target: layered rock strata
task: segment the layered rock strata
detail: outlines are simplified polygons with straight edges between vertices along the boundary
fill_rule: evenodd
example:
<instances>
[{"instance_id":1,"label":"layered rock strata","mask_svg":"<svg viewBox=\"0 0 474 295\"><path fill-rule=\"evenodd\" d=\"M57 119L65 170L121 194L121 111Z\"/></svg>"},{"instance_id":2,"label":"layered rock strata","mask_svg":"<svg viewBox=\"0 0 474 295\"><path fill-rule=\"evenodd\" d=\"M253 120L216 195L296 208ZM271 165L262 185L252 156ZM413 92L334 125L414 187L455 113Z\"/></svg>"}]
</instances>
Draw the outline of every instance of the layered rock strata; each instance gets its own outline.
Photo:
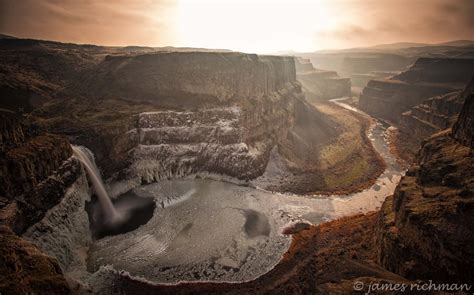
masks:
<instances>
[{"instance_id":1,"label":"layered rock strata","mask_svg":"<svg viewBox=\"0 0 474 295\"><path fill-rule=\"evenodd\" d=\"M248 130L243 125L243 115L241 109L237 107L210 109L193 112L180 112L170 111L141 113L137 117L137 127L128 132L132 137L136 137L137 145L133 151L133 171L142 177L142 181L150 182L176 175L181 176L202 171L248 179L253 178L262 173L265 168L269 151L274 143L274 138L266 137L267 128L273 129L273 133L286 128L285 124L291 124L286 114L282 113L280 117L275 116L274 121L269 123L266 127L252 125Z\"/></svg>"},{"instance_id":2,"label":"layered rock strata","mask_svg":"<svg viewBox=\"0 0 474 295\"><path fill-rule=\"evenodd\" d=\"M448 129L435 135L423 143L417 157L417 163L409 169L405 177L403 177L393 196L385 201L380 213L377 239L378 251L378 261L386 268L408 278L431 280L442 282L473 282L474 278L471 271L474 254L473 242L474 238L474 170L472 119L474 115L472 92L466 99L461 114L452 131Z\"/></svg>"},{"instance_id":3,"label":"layered rock strata","mask_svg":"<svg viewBox=\"0 0 474 295\"><path fill-rule=\"evenodd\" d=\"M61 268L63 264L47 254L59 257L56 253L41 252L46 250L45 244L41 244L51 232L61 230L52 236L50 241L57 241L67 235L64 227L59 226L60 222L68 218L64 211L56 217L56 223L52 225L50 229L36 231L37 239L24 240L28 237L27 231L51 216L50 210L62 202L64 197L80 178L84 180L80 184L88 191L76 201L84 205L89 192L80 163L71 157L72 151L69 142L62 136L49 134L20 115L9 111L1 111L0 118L2 149L0 153L1 174L0 197L0 238L2 263L0 263L0 294L69 294L69 288ZM70 249L63 247L58 247L62 252L71 253ZM88 229L87 219L85 217L86 227ZM76 236L76 240L83 239Z\"/></svg>"},{"instance_id":4,"label":"layered rock strata","mask_svg":"<svg viewBox=\"0 0 474 295\"><path fill-rule=\"evenodd\" d=\"M149 182L164 178L199 173L211 173L234 177L241 180L247 180L257 177L264 172L271 150L276 146L287 142L295 125L296 105L309 106L304 103L304 95L296 78L294 61L292 57L261 56L238 53L185 53L173 52L106 58L102 64L77 86L87 97L104 100L111 98L148 104L149 108L157 111L141 112L132 116L121 128L126 128L120 144L115 145L116 154L127 155L124 162L129 162L125 178L137 179L141 182ZM101 154L96 152L100 162Z\"/></svg>"},{"instance_id":5,"label":"layered rock strata","mask_svg":"<svg viewBox=\"0 0 474 295\"><path fill-rule=\"evenodd\" d=\"M460 59L448 58L444 59L430 58L420 58L409 70L386 80L371 80L363 90L360 96L359 103L360 108L371 115L397 123L399 122L401 114L407 111L431 97L444 94L462 89L469 81L474 73L474 59Z\"/></svg>"},{"instance_id":6,"label":"layered rock strata","mask_svg":"<svg viewBox=\"0 0 474 295\"><path fill-rule=\"evenodd\" d=\"M48 134L33 125L25 124L23 118L15 113L7 112L0 112L1 117L3 148L0 161L2 167L0 181L0 197L2 201L2 208L1 212L2 222L11 226L16 233L20 233L43 217L47 210L58 203L62 198L66 188L74 182L80 172L80 166L78 162L69 159L72 154L70 144L63 136Z\"/></svg>"},{"instance_id":7,"label":"layered rock strata","mask_svg":"<svg viewBox=\"0 0 474 295\"><path fill-rule=\"evenodd\" d=\"M420 142L438 131L451 127L455 122L465 100L461 92L455 92L430 98L426 100L422 103L414 107L409 111L403 113L400 119L399 126L399 130L402 132L408 133L416 140Z\"/></svg>"},{"instance_id":8,"label":"layered rock strata","mask_svg":"<svg viewBox=\"0 0 474 295\"><path fill-rule=\"evenodd\" d=\"M330 71L315 69L309 60L300 58L296 58L295 60L297 76L297 80L302 84L308 98L321 99L330 99L339 97L350 96L351 94L351 79L339 77L335 71Z\"/></svg>"},{"instance_id":9,"label":"layered rock strata","mask_svg":"<svg viewBox=\"0 0 474 295\"><path fill-rule=\"evenodd\" d=\"M472 80L463 91L458 91L430 98L406 112L402 114L399 124L398 132L395 137L395 147L399 155L410 162L415 156L421 142L433 134L441 130L451 127L457 119L460 111L466 98L471 94L474 88L474 83Z\"/></svg>"}]
</instances>

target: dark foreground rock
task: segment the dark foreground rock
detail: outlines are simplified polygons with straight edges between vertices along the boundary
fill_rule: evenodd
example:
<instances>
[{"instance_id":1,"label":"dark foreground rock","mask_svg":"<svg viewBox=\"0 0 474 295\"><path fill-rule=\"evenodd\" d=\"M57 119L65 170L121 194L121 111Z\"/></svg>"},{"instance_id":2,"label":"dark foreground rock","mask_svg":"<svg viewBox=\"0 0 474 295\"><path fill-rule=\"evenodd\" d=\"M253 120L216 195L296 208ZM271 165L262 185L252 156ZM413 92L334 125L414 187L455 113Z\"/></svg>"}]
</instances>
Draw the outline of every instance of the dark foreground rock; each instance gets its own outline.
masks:
<instances>
[{"instance_id":1,"label":"dark foreground rock","mask_svg":"<svg viewBox=\"0 0 474 295\"><path fill-rule=\"evenodd\" d=\"M47 210L60 202L66 189L76 180L81 170L80 164L75 160L65 161L72 156L71 146L65 137L46 133L40 127L27 123L23 116L5 111L0 113L0 123L2 127L2 138L3 150L0 156L1 169L0 180L0 222L11 226L16 233L21 233L44 216Z\"/></svg>"},{"instance_id":2,"label":"dark foreground rock","mask_svg":"<svg viewBox=\"0 0 474 295\"><path fill-rule=\"evenodd\" d=\"M424 143L418 154L416 165L412 166L398 186L393 197L386 200L381 210L378 231L378 261L386 268L408 278L467 283L474 283L474 277L471 271L474 255L474 154L472 148L473 135L472 130L473 106L474 97L472 94L467 97L460 115L452 131L449 129L435 135Z\"/></svg>"},{"instance_id":3,"label":"dark foreground rock","mask_svg":"<svg viewBox=\"0 0 474 295\"><path fill-rule=\"evenodd\" d=\"M30 294L70 294L69 287L66 280L62 274L61 268L55 259L48 256L42 252L33 244L17 236L7 226L0 226L0 294L13 294L17 295Z\"/></svg>"},{"instance_id":4,"label":"dark foreground rock","mask_svg":"<svg viewBox=\"0 0 474 295\"><path fill-rule=\"evenodd\" d=\"M78 177L81 173L81 165L77 161L70 159L72 152L70 145L65 137L46 133L40 127L30 123L23 116L7 111L1 111L0 116L0 136L2 147L0 154L1 175L0 182L0 294L69 294L69 288L57 261L43 253L33 244L16 235L22 234L31 226L42 219L49 209L60 203L67 189Z\"/></svg>"}]
</instances>

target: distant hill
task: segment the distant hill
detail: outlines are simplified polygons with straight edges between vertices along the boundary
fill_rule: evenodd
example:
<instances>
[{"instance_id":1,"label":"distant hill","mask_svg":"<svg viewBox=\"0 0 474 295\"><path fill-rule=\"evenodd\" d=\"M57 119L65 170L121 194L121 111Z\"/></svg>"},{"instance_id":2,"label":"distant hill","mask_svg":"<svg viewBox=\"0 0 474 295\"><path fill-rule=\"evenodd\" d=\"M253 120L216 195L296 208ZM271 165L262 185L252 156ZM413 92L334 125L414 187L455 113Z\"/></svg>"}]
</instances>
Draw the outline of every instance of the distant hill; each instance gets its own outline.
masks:
<instances>
[{"instance_id":1,"label":"distant hill","mask_svg":"<svg viewBox=\"0 0 474 295\"><path fill-rule=\"evenodd\" d=\"M435 44L436 47L436 45L439 46L472 46L474 45L474 41L472 40L455 40L457 41L452 41L443 43Z\"/></svg>"},{"instance_id":2,"label":"distant hill","mask_svg":"<svg viewBox=\"0 0 474 295\"><path fill-rule=\"evenodd\" d=\"M386 44L382 44L369 47L365 47L367 48L374 49L398 49L414 47L420 47L429 46L432 44L422 43L402 42L395 42L397 43Z\"/></svg>"},{"instance_id":3,"label":"distant hill","mask_svg":"<svg viewBox=\"0 0 474 295\"><path fill-rule=\"evenodd\" d=\"M308 54L313 53L320 53L324 54L331 53L360 52L378 52L383 51L395 53L396 51L407 50L414 50L417 48L434 48L440 48L449 49L449 47L467 47L474 46L474 40L454 40L447 42L430 44L430 43L399 42L387 44L382 44L366 47L358 47L354 48L338 49L318 50L314 52L310 52L300 53L300 55Z\"/></svg>"},{"instance_id":4,"label":"distant hill","mask_svg":"<svg viewBox=\"0 0 474 295\"><path fill-rule=\"evenodd\" d=\"M400 42L388 44L382 44L369 47L365 48L372 49L401 49L417 47L429 47L450 46L461 47L466 46L470 46L474 45L474 41L470 40L454 40L456 41L451 41L447 42L431 44L429 43L420 43L404 42Z\"/></svg>"},{"instance_id":5,"label":"distant hill","mask_svg":"<svg viewBox=\"0 0 474 295\"><path fill-rule=\"evenodd\" d=\"M0 39L18 39L17 37L11 36L10 35L0 34Z\"/></svg>"}]
</instances>

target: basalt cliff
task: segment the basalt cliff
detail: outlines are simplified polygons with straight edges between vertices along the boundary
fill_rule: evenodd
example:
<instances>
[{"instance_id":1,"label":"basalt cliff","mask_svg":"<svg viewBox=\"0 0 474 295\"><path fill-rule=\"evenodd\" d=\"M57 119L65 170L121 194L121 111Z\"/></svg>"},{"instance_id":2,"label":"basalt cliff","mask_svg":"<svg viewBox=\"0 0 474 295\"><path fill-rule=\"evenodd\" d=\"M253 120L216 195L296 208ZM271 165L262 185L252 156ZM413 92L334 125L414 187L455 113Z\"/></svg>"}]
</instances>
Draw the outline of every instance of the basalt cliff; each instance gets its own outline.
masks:
<instances>
[{"instance_id":1,"label":"basalt cliff","mask_svg":"<svg viewBox=\"0 0 474 295\"><path fill-rule=\"evenodd\" d=\"M33 116L54 133L66 134L73 143L89 147L94 152L99 167L103 169L104 176L114 182L129 181L125 188L175 176L200 175L234 178L233 181L246 182L263 174L272 151L280 156L293 173L307 173L302 166L309 153L318 153L317 147L334 140L342 131L338 123L319 111L307 102L296 76L294 57L262 56L238 53L174 52L155 52L144 54L109 55L94 67L85 71L77 81L73 81L62 91L55 95L59 98L33 111ZM303 190L309 192L324 188L317 184ZM70 115L63 116L63 111Z\"/></svg>"},{"instance_id":2,"label":"basalt cliff","mask_svg":"<svg viewBox=\"0 0 474 295\"><path fill-rule=\"evenodd\" d=\"M306 96L309 99L329 99L350 96L351 94L351 79L339 77L335 71L331 71L315 69L309 59L299 58L295 58L297 80L301 83Z\"/></svg>"},{"instance_id":3,"label":"basalt cliff","mask_svg":"<svg viewBox=\"0 0 474 295\"><path fill-rule=\"evenodd\" d=\"M84 187L84 194L79 198L82 202L86 201L89 195L83 172L79 162L71 157L72 153L71 146L65 137L46 133L41 127L31 123L26 117L4 110L0 112L0 120L1 128L0 132L1 148L0 154L1 172L0 195L0 242L1 254L0 270L2 274L0 281L0 291L5 294L69 294L69 287L63 275L60 263L43 251L39 249L37 245L21 237L33 226L47 216L50 209L62 203L65 197L71 193L71 188L79 183ZM66 256L70 248L63 247ZM55 218L66 219L64 215Z\"/></svg>"},{"instance_id":4,"label":"basalt cliff","mask_svg":"<svg viewBox=\"0 0 474 295\"><path fill-rule=\"evenodd\" d=\"M474 74L474 59L452 58L419 58L410 69L386 80L371 80L363 90L359 99L359 107L366 112L374 116L396 123L398 123L402 114L431 97L444 94L463 89Z\"/></svg>"},{"instance_id":5,"label":"basalt cliff","mask_svg":"<svg viewBox=\"0 0 474 295\"><path fill-rule=\"evenodd\" d=\"M177 286L161 285L151 286L131 279L122 281L120 287L150 295L157 291L166 294L186 294L190 292L217 292L237 294L250 293L278 294L318 292L324 294L350 294L356 291L367 292L381 291L376 286L405 285L404 290L413 292L435 287L434 291L467 290L474 280L471 270L474 235L473 229L474 175L472 168L474 164L473 143L474 94L467 95L460 115L452 129L446 129L423 142L414 164L402 178L393 196L388 197L379 211L345 218L311 227L304 227L293 233L292 245L278 265L271 271L255 280L239 284L217 283L183 283Z\"/></svg>"}]
</instances>

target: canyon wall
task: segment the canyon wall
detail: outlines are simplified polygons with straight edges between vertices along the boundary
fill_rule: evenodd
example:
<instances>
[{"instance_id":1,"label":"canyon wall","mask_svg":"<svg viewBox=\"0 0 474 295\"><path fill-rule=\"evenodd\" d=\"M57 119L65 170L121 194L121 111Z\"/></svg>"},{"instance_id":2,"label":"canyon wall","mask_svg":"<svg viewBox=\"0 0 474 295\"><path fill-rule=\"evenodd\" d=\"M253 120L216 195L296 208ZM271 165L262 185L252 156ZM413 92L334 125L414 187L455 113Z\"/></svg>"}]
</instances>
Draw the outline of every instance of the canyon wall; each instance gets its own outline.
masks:
<instances>
[{"instance_id":1,"label":"canyon wall","mask_svg":"<svg viewBox=\"0 0 474 295\"><path fill-rule=\"evenodd\" d=\"M351 80L348 78L340 78L335 71L330 71L315 69L309 60L301 58L295 58L297 80L301 83L308 99L329 99L348 96L351 96Z\"/></svg>"},{"instance_id":2,"label":"canyon wall","mask_svg":"<svg viewBox=\"0 0 474 295\"><path fill-rule=\"evenodd\" d=\"M29 119L13 112L2 110L0 114L0 141L1 145L0 156L0 233L1 260L0 265L0 292L7 294L69 294L69 287L63 275L65 268L77 254L72 252L76 245L84 245L90 235L68 235L68 229L88 231L88 220L83 209L81 218L75 218L71 211L60 210L57 214L51 211L65 203L69 195L74 194L74 187L81 187L82 194L77 194L73 204L69 200L69 207L80 210L91 195L80 162L71 157L72 151L66 137L47 133L40 126L31 123ZM48 227L42 226L46 220L55 219ZM59 243L69 239L69 243ZM47 251L54 247L57 251ZM82 223L83 227L75 226Z\"/></svg>"},{"instance_id":3,"label":"canyon wall","mask_svg":"<svg viewBox=\"0 0 474 295\"><path fill-rule=\"evenodd\" d=\"M474 94L471 92L467 97L460 115L452 131L448 129L433 136L424 142L418 154L416 164L410 168L400 182L393 196L386 199L380 211L377 238L378 261L385 268L409 279L422 279L443 282L451 282L468 283L474 281L474 277L471 271L474 254L473 242L474 238L474 174L473 170L474 162L472 147L473 137L472 126Z\"/></svg>"},{"instance_id":4,"label":"canyon wall","mask_svg":"<svg viewBox=\"0 0 474 295\"><path fill-rule=\"evenodd\" d=\"M130 115L124 124L106 127L110 132L120 130L121 135L107 136L115 139L115 145L112 140L108 149L113 153L98 153L93 146L89 146L99 158L99 167L104 162L115 162L128 163L113 179L134 179L137 183L150 182L169 177L203 173L219 174L246 181L261 175L265 170L271 150L276 146L288 145L293 140L290 134L295 125L296 105L313 108L304 102L304 95L296 78L295 64L293 57L262 56L238 53L173 52L138 55L112 56L107 58L83 80L75 86L88 100L101 100L128 101L136 105L146 105L148 111ZM318 111L314 110L310 114L323 117ZM117 156L111 159L110 154ZM336 131L332 136L338 136Z\"/></svg>"},{"instance_id":5,"label":"canyon wall","mask_svg":"<svg viewBox=\"0 0 474 295\"><path fill-rule=\"evenodd\" d=\"M459 142L464 145L474 148L474 78L466 89L464 94L465 98L465 101L458 120L456 122L453 127L453 137Z\"/></svg>"},{"instance_id":6,"label":"canyon wall","mask_svg":"<svg viewBox=\"0 0 474 295\"><path fill-rule=\"evenodd\" d=\"M123 99L139 101L149 101L160 106L178 109L199 107L211 104L216 105L246 100L256 100L264 96L275 96L277 91L290 87L295 81L295 68L293 58L289 57L267 56L258 56L254 54L206 52L159 52L149 54L133 55L107 56L103 62L93 70L87 73L77 89L88 97L100 98L111 97L115 99Z\"/></svg>"},{"instance_id":7,"label":"canyon wall","mask_svg":"<svg viewBox=\"0 0 474 295\"><path fill-rule=\"evenodd\" d=\"M399 123L399 131L408 134L419 144L423 140L430 136L438 131L451 127L457 119L459 113L463 105L465 98L462 94L464 92L458 91L430 98L410 109L410 111L404 112L401 117Z\"/></svg>"},{"instance_id":8,"label":"canyon wall","mask_svg":"<svg viewBox=\"0 0 474 295\"><path fill-rule=\"evenodd\" d=\"M80 173L80 164L76 161L68 158L73 154L69 143L65 137L46 133L37 126L25 122L22 116L3 110L0 114L2 149L0 156L1 169L0 186L0 197L2 205L0 217L2 223L8 225L17 233L22 233L28 227L41 219L48 209L59 203L64 194L66 188L74 182Z\"/></svg>"},{"instance_id":9,"label":"canyon wall","mask_svg":"<svg viewBox=\"0 0 474 295\"><path fill-rule=\"evenodd\" d=\"M374 116L397 123L399 122L401 114L407 111L431 97L463 89L474 74L474 59L459 59L449 58L445 59L435 58L421 58L407 71L386 80L371 80L363 90L360 96L359 103L359 107L366 112Z\"/></svg>"}]
</instances>

